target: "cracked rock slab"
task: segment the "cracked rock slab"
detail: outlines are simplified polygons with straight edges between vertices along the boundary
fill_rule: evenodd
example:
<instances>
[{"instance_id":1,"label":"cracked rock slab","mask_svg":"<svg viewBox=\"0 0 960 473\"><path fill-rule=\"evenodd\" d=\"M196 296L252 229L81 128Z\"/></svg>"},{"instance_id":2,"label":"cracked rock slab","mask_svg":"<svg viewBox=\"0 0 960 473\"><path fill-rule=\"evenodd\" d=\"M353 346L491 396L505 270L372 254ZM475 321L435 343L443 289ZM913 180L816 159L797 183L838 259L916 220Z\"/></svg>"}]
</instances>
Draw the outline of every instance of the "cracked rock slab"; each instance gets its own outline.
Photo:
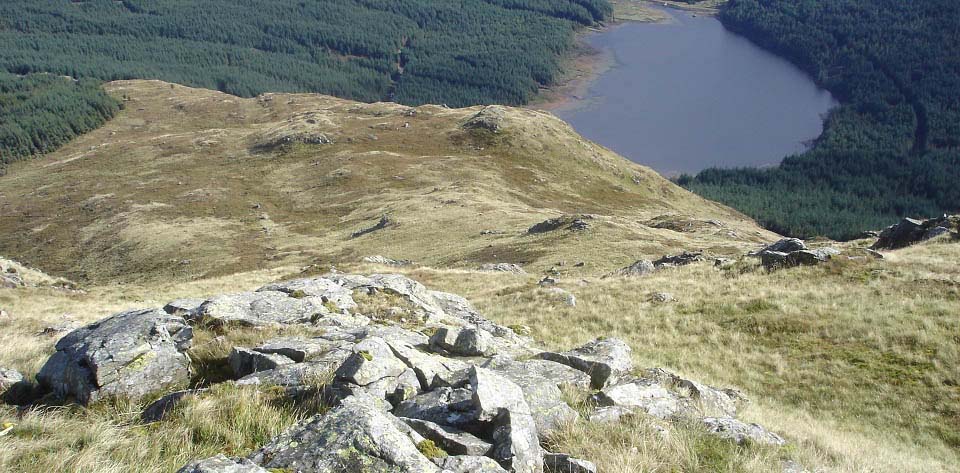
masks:
<instances>
[{"instance_id":1,"label":"cracked rock slab","mask_svg":"<svg viewBox=\"0 0 960 473\"><path fill-rule=\"evenodd\" d=\"M615 383L629 374L633 367L630 348L624 341L614 338L605 338L592 341L576 349L561 353L551 352L540 353L539 358L563 364L587 373L591 378L591 383L594 388L601 389L605 386Z\"/></svg>"},{"instance_id":2,"label":"cracked rock slab","mask_svg":"<svg viewBox=\"0 0 960 473\"><path fill-rule=\"evenodd\" d=\"M206 323L222 325L232 323L249 326L269 326L299 324L308 324L326 315L332 315L320 297L293 297L289 294L278 291L261 291L218 296L204 302L190 318Z\"/></svg>"}]
</instances>

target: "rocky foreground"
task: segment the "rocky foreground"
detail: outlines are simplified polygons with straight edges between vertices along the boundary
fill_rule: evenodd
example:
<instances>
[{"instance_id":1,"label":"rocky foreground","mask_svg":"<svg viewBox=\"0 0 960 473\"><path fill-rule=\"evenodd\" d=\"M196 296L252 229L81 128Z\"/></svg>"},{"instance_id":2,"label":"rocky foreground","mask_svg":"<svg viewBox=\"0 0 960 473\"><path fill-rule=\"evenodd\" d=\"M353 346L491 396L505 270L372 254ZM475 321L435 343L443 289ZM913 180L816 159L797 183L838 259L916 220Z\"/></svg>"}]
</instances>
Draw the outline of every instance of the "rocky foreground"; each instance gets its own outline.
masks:
<instances>
[{"instance_id":1,"label":"rocky foreground","mask_svg":"<svg viewBox=\"0 0 960 473\"><path fill-rule=\"evenodd\" d=\"M540 350L534 340L485 319L462 296L430 290L405 276L385 274L366 276L337 274L272 284L253 292L217 296L206 300L177 300L161 308L123 312L65 335L36 378L52 398L72 399L85 404L109 397L137 398L165 394L141 415L145 421L158 421L186 396L204 396L204 389L187 389L196 370L188 354L195 328L268 327L282 326L307 328L312 335L279 337L251 347L235 347L228 357L234 383L282 389L292 400L321 395L331 409L294 425L246 458L213 457L189 463L181 472L254 472L277 471L318 472L367 471L436 472L596 472L589 459L578 459L542 448L552 429L585 415L592 422L617 422L626 416L643 415L662 420L666 432L670 422L699 423L707 430L732 441L782 445L785 439L759 426L736 419L737 405L745 400L734 390L714 388L659 369L634 368L629 347L620 340L600 338L566 353Z\"/></svg>"}]
</instances>

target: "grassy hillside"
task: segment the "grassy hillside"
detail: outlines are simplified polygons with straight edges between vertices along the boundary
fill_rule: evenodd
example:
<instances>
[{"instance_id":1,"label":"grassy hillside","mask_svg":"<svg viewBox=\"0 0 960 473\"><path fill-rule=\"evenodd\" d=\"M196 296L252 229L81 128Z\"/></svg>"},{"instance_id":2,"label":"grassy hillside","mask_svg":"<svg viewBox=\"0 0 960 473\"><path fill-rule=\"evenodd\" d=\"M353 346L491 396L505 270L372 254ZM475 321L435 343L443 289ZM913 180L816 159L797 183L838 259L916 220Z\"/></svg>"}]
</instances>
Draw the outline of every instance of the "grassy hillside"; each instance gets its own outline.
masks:
<instances>
[{"instance_id":1,"label":"grassy hillside","mask_svg":"<svg viewBox=\"0 0 960 473\"><path fill-rule=\"evenodd\" d=\"M653 258L691 248L723 255L736 253L774 237L740 214L678 188L655 173L584 140L563 122L543 112L493 107L483 112L501 131L464 127L482 108L450 109L434 106L414 108L391 104L362 104L324 96L268 94L252 100L152 81L108 83L109 93L126 100L124 112L106 125L39 161L16 164L0 182L0 212L5 218L0 243L6 255L81 281L203 277L284 265L332 264L377 254L435 265L473 267L486 262L524 263L540 271L562 260L585 262L584 271L612 270L642 257ZM548 218L576 213L596 214L589 231L526 235L527 227ZM351 233L375 225L385 213L399 224L355 239ZM670 222L693 222L690 232L670 230ZM303 144L326 140L331 144Z\"/></svg>"},{"instance_id":2,"label":"grassy hillside","mask_svg":"<svg viewBox=\"0 0 960 473\"><path fill-rule=\"evenodd\" d=\"M790 443L781 449L717 441L694 426L671 427L665 437L657 424L640 419L611 427L581 422L568 425L551 439L558 449L594 461L605 472L781 472L784 459L798 462L811 471L870 472L948 472L960 469L960 319L960 244L943 238L874 258L839 259L825 265L768 272L743 254L777 238L734 211L684 191L653 173L585 140L549 114L501 107L460 109L356 103L322 96L273 94L249 100L150 80L109 83L108 91L127 102L123 111L106 125L42 159L18 163L0 182L1 247L7 256L80 282L83 292L43 286L0 290L0 364L33 376L53 350L58 335L43 334L45 326L93 321L124 309L159 306L172 299L250 290L272 281L329 271L405 273L435 289L463 294L493 321L525 330L551 348L567 348L598 336L618 336L630 343L637 366L667 368L714 385L736 387L752 401L741 416L783 434ZM18 424L0 442L0 471L170 472L192 459L220 452L243 456L317 406L290 404L273 389L219 387L208 396L189 401L168 420L147 427L136 419L141 403L104 402L85 410L69 406L20 411L9 405L0 406L0 421ZM638 278L607 277L613 268L686 249L739 259L724 270L707 261ZM230 348L278 335L274 330L198 331L191 357L219 361ZM587 212L589 228L527 235L526 228L549 217ZM536 283L548 273L578 299L574 307ZM484 262L523 262L528 275L477 271ZM398 268L362 262L361 257L378 254L419 263ZM353 238L353 232L374 226L386 212L394 225ZM655 302L654 292L672 292L675 302ZM873 242L862 240L839 245L849 252Z\"/></svg>"}]
</instances>

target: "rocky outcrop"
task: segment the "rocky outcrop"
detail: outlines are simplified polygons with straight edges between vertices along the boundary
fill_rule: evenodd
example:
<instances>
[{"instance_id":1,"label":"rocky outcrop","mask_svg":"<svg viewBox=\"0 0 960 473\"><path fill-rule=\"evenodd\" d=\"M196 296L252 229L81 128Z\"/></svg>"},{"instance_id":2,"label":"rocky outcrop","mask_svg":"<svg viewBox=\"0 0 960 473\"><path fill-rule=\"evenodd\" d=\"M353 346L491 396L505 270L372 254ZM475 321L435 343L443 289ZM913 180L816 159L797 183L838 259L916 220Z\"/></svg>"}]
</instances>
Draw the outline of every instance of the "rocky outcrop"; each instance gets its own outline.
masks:
<instances>
[{"instance_id":1,"label":"rocky outcrop","mask_svg":"<svg viewBox=\"0 0 960 473\"><path fill-rule=\"evenodd\" d=\"M905 218L900 222L885 229L880 233L877 241L871 248L877 250L883 249L890 250L902 248L943 235L950 234L957 235L960 230L960 215L945 215L941 217L924 220Z\"/></svg>"},{"instance_id":2,"label":"rocky outcrop","mask_svg":"<svg viewBox=\"0 0 960 473\"><path fill-rule=\"evenodd\" d=\"M654 273L656 270L654 263L648 260L638 260L630 265L620 269L615 272L614 275L632 277L643 276Z\"/></svg>"},{"instance_id":3,"label":"rocky outcrop","mask_svg":"<svg viewBox=\"0 0 960 473\"><path fill-rule=\"evenodd\" d=\"M138 398L155 391L168 392L141 414L144 422L159 421L184 399L204 394L202 389L173 390L191 375L186 351L193 333L180 313L185 313L194 324L219 320L224 329L237 322L255 326L304 324L319 328L313 336L286 336L267 340L253 347L234 346L227 359L239 386L264 385L275 387L295 400L320 395L332 409L291 427L244 460L218 456L188 464L181 472L221 472L297 471L310 472L372 471L427 472L461 471L541 473L545 471L596 472L592 463L542 449L548 433L581 414L566 403L563 389L598 390L588 405L590 420L614 422L627 415L647 415L667 420L696 418L710 431L735 441L772 441L778 436L735 419L738 393L711 387L661 370L648 370L638 377L631 361L631 349L619 339L600 338L570 351L537 353L533 341L484 318L463 297L431 290L401 275L354 275L336 274L269 285L255 292L216 297L204 301L174 302L161 309L124 312L64 336L37 378L48 388L86 403L110 395ZM402 297L418 315L413 323L365 315L364 305L381 296Z\"/></svg>"},{"instance_id":4,"label":"rocky outcrop","mask_svg":"<svg viewBox=\"0 0 960 473\"><path fill-rule=\"evenodd\" d=\"M528 234L537 234L550 232L562 229L577 231L583 231L590 228L590 222L594 217L591 215L562 215L564 216L549 219L531 226L527 231Z\"/></svg>"},{"instance_id":5,"label":"rocky outcrop","mask_svg":"<svg viewBox=\"0 0 960 473\"><path fill-rule=\"evenodd\" d=\"M376 255L372 256L368 256L364 257L361 261L367 263L380 264L380 265L400 267L403 266L408 266L413 264L413 262L409 260L398 260L390 258L380 255Z\"/></svg>"},{"instance_id":6,"label":"rocky outcrop","mask_svg":"<svg viewBox=\"0 0 960 473\"><path fill-rule=\"evenodd\" d=\"M794 238L782 239L748 255L759 257L763 266L769 270L800 266L810 266L825 262L840 254L838 250L828 247L811 249L801 240Z\"/></svg>"},{"instance_id":7,"label":"rocky outcrop","mask_svg":"<svg viewBox=\"0 0 960 473\"><path fill-rule=\"evenodd\" d=\"M124 312L71 332L56 344L56 352L46 363L36 377L43 386L62 396L68 395L85 404L105 396L119 396L138 398L150 393L185 384L190 378L190 360L186 353L191 344L193 332L182 317L170 315L159 309Z\"/></svg>"},{"instance_id":8,"label":"rocky outcrop","mask_svg":"<svg viewBox=\"0 0 960 473\"><path fill-rule=\"evenodd\" d=\"M584 372L590 376L592 386L599 389L616 382L628 374L633 368L630 347L620 340L612 338L597 339L571 351L563 352L544 352L539 354L539 358L563 364Z\"/></svg>"},{"instance_id":9,"label":"rocky outcrop","mask_svg":"<svg viewBox=\"0 0 960 473\"><path fill-rule=\"evenodd\" d=\"M697 262L704 261L703 252L693 252L685 251L677 255L666 255L653 262L654 267L658 269L688 265Z\"/></svg>"},{"instance_id":10,"label":"rocky outcrop","mask_svg":"<svg viewBox=\"0 0 960 473\"><path fill-rule=\"evenodd\" d=\"M375 400L367 396L352 396L343 400L340 405L324 415L309 418L281 434L251 456L252 460L265 468L289 471L336 473L346 471L387 471L413 473L441 472L439 468L419 451L408 435L400 429L390 415L382 411Z\"/></svg>"},{"instance_id":11,"label":"rocky outcrop","mask_svg":"<svg viewBox=\"0 0 960 473\"><path fill-rule=\"evenodd\" d=\"M356 238L391 227L399 225L397 222L387 215L383 215L377 223L371 226L354 231L351 235L351 238Z\"/></svg>"}]
</instances>

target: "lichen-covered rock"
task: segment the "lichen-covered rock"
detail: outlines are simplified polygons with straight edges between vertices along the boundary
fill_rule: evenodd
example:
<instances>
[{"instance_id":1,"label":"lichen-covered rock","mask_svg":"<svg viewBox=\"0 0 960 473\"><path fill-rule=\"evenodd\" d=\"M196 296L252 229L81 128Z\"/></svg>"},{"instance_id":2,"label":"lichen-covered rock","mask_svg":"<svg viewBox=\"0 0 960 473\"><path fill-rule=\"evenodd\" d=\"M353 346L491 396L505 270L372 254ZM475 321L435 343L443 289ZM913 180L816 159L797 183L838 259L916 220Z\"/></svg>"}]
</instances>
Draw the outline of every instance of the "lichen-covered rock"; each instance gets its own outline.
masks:
<instances>
[{"instance_id":1,"label":"lichen-covered rock","mask_svg":"<svg viewBox=\"0 0 960 473\"><path fill-rule=\"evenodd\" d=\"M668 419L691 412L691 407L688 401L656 380L644 378L640 378L625 383L607 387L593 396L594 403L603 407L612 406L641 411L651 416L663 419Z\"/></svg>"},{"instance_id":2,"label":"lichen-covered rock","mask_svg":"<svg viewBox=\"0 0 960 473\"><path fill-rule=\"evenodd\" d=\"M585 460L574 458L567 454L557 453L546 453L544 456L545 471L549 473L597 473L597 466L591 462Z\"/></svg>"},{"instance_id":3,"label":"lichen-covered rock","mask_svg":"<svg viewBox=\"0 0 960 473\"><path fill-rule=\"evenodd\" d=\"M490 458L481 456L451 456L434 459L435 463L442 468L444 472L461 473L507 473L507 470L503 469L498 463Z\"/></svg>"},{"instance_id":4,"label":"lichen-covered rock","mask_svg":"<svg viewBox=\"0 0 960 473\"><path fill-rule=\"evenodd\" d=\"M396 356L415 372L423 390L455 384L452 380L456 377L455 373L460 372L467 369L468 365L461 361L423 352L407 341L394 339L387 342Z\"/></svg>"},{"instance_id":5,"label":"lichen-covered rock","mask_svg":"<svg viewBox=\"0 0 960 473\"><path fill-rule=\"evenodd\" d=\"M442 352L448 352L455 355L468 356L491 356L496 353L496 349L490 334L485 331L472 328L467 328L461 329L444 327L438 329L430 339L430 345L432 349Z\"/></svg>"},{"instance_id":6,"label":"lichen-covered rock","mask_svg":"<svg viewBox=\"0 0 960 473\"><path fill-rule=\"evenodd\" d=\"M294 360L282 355L270 353L264 353L240 347L234 347L228 356L228 362L235 376L239 378L255 372L270 370L275 369L281 366L294 363Z\"/></svg>"},{"instance_id":7,"label":"lichen-covered rock","mask_svg":"<svg viewBox=\"0 0 960 473\"><path fill-rule=\"evenodd\" d=\"M807 247L803 240L795 238L784 238L759 250L751 254L758 255L767 252L790 253L796 251L806 250Z\"/></svg>"},{"instance_id":8,"label":"lichen-covered rock","mask_svg":"<svg viewBox=\"0 0 960 473\"><path fill-rule=\"evenodd\" d=\"M472 400L480 421L491 421L494 426L493 437L494 443L493 458L512 471L519 473L539 473L543 471L543 458L535 422L523 395L522 389L514 383L493 371L482 368L472 367L471 372Z\"/></svg>"},{"instance_id":9,"label":"lichen-covered rock","mask_svg":"<svg viewBox=\"0 0 960 473\"><path fill-rule=\"evenodd\" d=\"M577 420L580 415L564 401L560 386L566 384L584 389L588 388L590 383L589 377L584 373L564 365L545 360L534 360L516 361L503 357L495 357L479 366L491 369L519 386L534 418L538 433L541 437L558 426L561 422Z\"/></svg>"},{"instance_id":10,"label":"lichen-covered rock","mask_svg":"<svg viewBox=\"0 0 960 473\"><path fill-rule=\"evenodd\" d=\"M329 382L334 376L335 371L354 353L351 348L337 348L305 362L285 365L269 370L255 372L244 377L236 382L240 385L269 385L290 388L296 388L316 385Z\"/></svg>"},{"instance_id":11,"label":"lichen-covered rock","mask_svg":"<svg viewBox=\"0 0 960 473\"><path fill-rule=\"evenodd\" d=\"M692 380L683 378L671 372L658 368L647 370L645 376L680 390L694 402L695 406L703 416L712 416L735 417L739 403L746 399L737 391L732 389L720 389Z\"/></svg>"},{"instance_id":12,"label":"lichen-covered rock","mask_svg":"<svg viewBox=\"0 0 960 473\"><path fill-rule=\"evenodd\" d=\"M365 386L387 377L398 377L407 369L407 365L394 355L388 344L382 338L374 337L360 341L353 348L353 354L349 356L336 373L337 378L359 386Z\"/></svg>"},{"instance_id":13,"label":"lichen-covered rock","mask_svg":"<svg viewBox=\"0 0 960 473\"><path fill-rule=\"evenodd\" d=\"M432 391L421 394L411 399L401 402L393 411L396 416L429 421L437 424L465 429L467 429L477 421L478 415L472 400L473 392L468 389L460 388L440 387Z\"/></svg>"},{"instance_id":14,"label":"lichen-covered rock","mask_svg":"<svg viewBox=\"0 0 960 473\"><path fill-rule=\"evenodd\" d=\"M306 361L345 345L343 341L332 340L320 337L308 338L297 338L290 337L269 340L254 348L255 351L266 354L274 354L281 355L298 363Z\"/></svg>"},{"instance_id":15,"label":"lichen-covered rock","mask_svg":"<svg viewBox=\"0 0 960 473\"><path fill-rule=\"evenodd\" d=\"M283 292L289 294L302 295L321 298L326 302L331 303L339 309L344 310L355 309L357 305L353 298L352 287L346 287L333 280L326 278L305 278L271 284L259 288L257 292Z\"/></svg>"},{"instance_id":16,"label":"lichen-covered rock","mask_svg":"<svg viewBox=\"0 0 960 473\"><path fill-rule=\"evenodd\" d=\"M439 473L440 469L419 451L409 436L399 429L389 415L380 410L375 401L363 396L352 396L343 400L340 405L324 415L310 418L294 426L278 436L250 457L256 463L267 469L285 469L307 473L338 473L350 471L413 473Z\"/></svg>"},{"instance_id":17,"label":"lichen-covered rock","mask_svg":"<svg viewBox=\"0 0 960 473\"><path fill-rule=\"evenodd\" d=\"M587 373L591 378L591 383L594 388L600 389L621 379L629 373L633 367L630 347L623 341L613 338L605 338L595 340L573 350L561 353L551 352L544 352L539 355L540 358L566 365Z\"/></svg>"},{"instance_id":18,"label":"lichen-covered rock","mask_svg":"<svg viewBox=\"0 0 960 473\"><path fill-rule=\"evenodd\" d=\"M221 453L213 457L189 463L176 473L270 473L247 459L236 459L227 457Z\"/></svg>"},{"instance_id":19,"label":"lichen-covered rock","mask_svg":"<svg viewBox=\"0 0 960 473\"><path fill-rule=\"evenodd\" d=\"M484 456L490 454L494 445L469 433L453 427L444 426L428 421L417 419L402 418L410 427L423 437L432 441L450 455Z\"/></svg>"},{"instance_id":20,"label":"lichen-covered rock","mask_svg":"<svg viewBox=\"0 0 960 473\"><path fill-rule=\"evenodd\" d=\"M734 418L713 418L709 417L702 420L708 431L721 437L729 439L739 444L742 444L749 441L761 444L781 446L786 443L784 439L776 434L768 431L758 424L749 424Z\"/></svg>"},{"instance_id":21,"label":"lichen-covered rock","mask_svg":"<svg viewBox=\"0 0 960 473\"><path fill-rule=\"evenodd\" d=\"M309 324L332 312L325 306L321 297L308 296L298 297L279 291L261 291L254 292L224 295L213 298L205 302L190 316L192 320L221 325L233 323L250 326L259 326L301 324Z\"/></svg>"},{"instance_id":22,"label":"lichen-covered rock","mask_svg":"<svg viewBox=\"0 0 960 473\"><path fill-rule=\"evenodd\" d=\"M104 396L122 396L137 398L149 393L185 384L190 378L190 360L185 351L191 346L193 332L182 317L168 314L160 309L124 312L71 332L57 343L56 352L46 363L37 376L38 381L58 395L71 395L84 404Z\"/></svg>"}]
</instances>

